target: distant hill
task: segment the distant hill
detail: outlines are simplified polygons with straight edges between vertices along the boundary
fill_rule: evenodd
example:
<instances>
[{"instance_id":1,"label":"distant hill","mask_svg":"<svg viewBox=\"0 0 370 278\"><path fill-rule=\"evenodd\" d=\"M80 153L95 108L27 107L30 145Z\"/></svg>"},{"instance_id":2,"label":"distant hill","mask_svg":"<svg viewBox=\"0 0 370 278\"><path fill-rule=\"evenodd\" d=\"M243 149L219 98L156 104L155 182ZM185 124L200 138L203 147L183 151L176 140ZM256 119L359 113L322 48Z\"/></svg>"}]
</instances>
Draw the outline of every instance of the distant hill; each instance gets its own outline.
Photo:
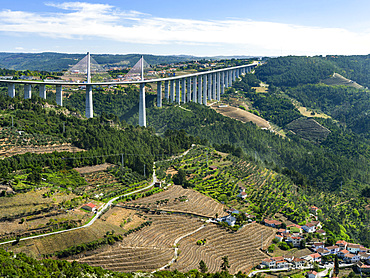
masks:
<instances>
[{"instance_id":1,"label":"distant hill","mask_svg":"<svg viewBox=\"0 0 370 278\"><path fill-rule=\"evenodd\" d=\"M49 52L39 53L10 53L0 52L0 68L4 68L18 70L60 71L67 70L70 66L74 65L87 54L70 54ZM151 65L155 65L165 63L176 63L186 61L205 59L209 59L213 60L220 59L243 58L251 58L247 56L228 56L206 57L199 57L188 55L172 55L168 56L144 54L144 59ZM90 55L102 66L132 66L141 58L142 54L127 54L123 55L117 54L94 54Z\"/></svg>"}]
</instances>

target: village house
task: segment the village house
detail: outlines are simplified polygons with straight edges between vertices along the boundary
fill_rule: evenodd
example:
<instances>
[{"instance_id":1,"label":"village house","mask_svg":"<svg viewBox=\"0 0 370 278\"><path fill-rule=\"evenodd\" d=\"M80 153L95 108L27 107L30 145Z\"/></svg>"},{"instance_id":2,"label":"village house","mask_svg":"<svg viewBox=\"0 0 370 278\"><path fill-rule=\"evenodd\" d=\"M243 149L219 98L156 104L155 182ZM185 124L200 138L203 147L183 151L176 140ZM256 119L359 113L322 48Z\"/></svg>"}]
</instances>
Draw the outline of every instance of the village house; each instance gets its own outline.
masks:
<instances>
[{"instance_id":1,"label":"village house","mask_svg":"<svg viewBox=\"0 0 370 278\"><path fill-rule=\"evenodd\" d=\"M322 256L326 256L331 255L331 252L330 251L323 248L319 248L318 250L317 248L317 252Z\"/></svg>"},{"instance_id":2,"label":"village house","mask_svg":"<svg viewBox=\"0 0 370 278\"><path fill-rule=\"evenodd\" d=\"M318 229L320 230L316 230L316 234L317 233L322 236L325 236L326 234L326 232L322 229Z\"/></svg>"},{"instance_id":3,"label":"village house","mask_svg":"<svg viewBox=\"0 0 370 278\"><path fill-rule=\"evenodd\" d=\"M317 274L319 274L315 271L308 271L306 275L307 277L308 278L317 278L318 277Z\"/></svg>"},{"instance_id":4,"label":"village house","mask_svg":"<svg viewBox=\"0 0 370 278\"><path fill-rule=\"evenodd\" d=\"M325 244L322 242L315 242L314 244L313 242L312 248L315 252L316 251L321 248L323 249L325 248Z\"/></svg>"},{"instance_id":5,"label":"village house","mask_svg":"<svg viewBox=\"0 0 370 278\"><path fill-rule=\"evenodd\" d=\"M344 261L348 263L355 263L360 261L360 256L355 254L346 254L344 257Z\"/></svg>"},{"instance_id":6,"label":"village house","mask_svg":"<svg viewBox=\"0 0 370 278\"><path fill-rule=\"evenodd\" d=\"M292 243L294 247L299 247L301 243L301 241L305 240L304 239L303 237L297 236L291 236L287 238L288 243L289 242L293 242Z\"/></svg>"},{"instance_id":7,"label":"village house","mask_svg":"<svg viewBox=\"0 0 370 278\"><path fill-rule=\"evenodd\" d=\"M301 258L294 258L292 261L293 265L297 268L304 266L305 262L305 260Z\"/></svg>"},{"instance_id":8,"label":"village house","mask_svg":"<svg viewBox=\"0 0 370 278\"><path fill-rule=\"evenodd\" d=\"M347 242L343 240L340 240L336 242L336 245L339 246L340 250L342 250L346 249L347 245Z\"/></svg>"},{"instance_id":9,"label":"village house","mask_svg":"<svg viewBox=\"0 0 370 278\"><path fill-rule=\"evenodd\" d=\"M357 254L359 252L361 247L364 247L358 244L354 244L348 243L347 245L347 249L350 253L355 254Z\"/></svg>"},{"instance_id":10,"label":"village house","mask_svg":"<svg viewBox=\"0 0 370 278\"><path fill-rule=\"evenodd\" d=\"M269 226L275 228L280 227L282 224L282 222L276 220L272 220L264 219L264 222L266 226Z\"/></svg>"},{"instance_id":11,"label":"village house","mask_svg":"<svg viewBox=\"0 0 370 278\"><path fill-rule=\"evenodd\" d=\"M314 224L310 223L307 224L303 226L302 227L303 230L308 233L314 233L316 230L316 226Z\"/></svg>"},{"instance_id":12,"label":"village house","mask_svg":"<svg viewBox=\"0 0 370 278\"><path fill-rule=\"evenodd\" d=\"M275 235L275 240L276 238L277 242L282 242L284 238L282 235Z\"/></svg>"},{"instance_id":13,"label":"village house","mask_svg":"<svg viewBox=\"0 0 370 278\"><path fill-rule=\"evenodd\" d=\"M345 256L345 255L349 254L349 251L345 249L344 250L340 250L337 254L338 258L342 258L342 260Z\"/></svg>"},{"instance_id":14,"label":"village house","mask_svg":"<svg viewBox=\"0 0 370 278\"><path fill-rule=\"evenodd\" d=\"M242 198L244 200L246 197L247 199L247 195L248 196L246 192L242 191L244 192L241 192L236 196Z\"/></svg>"},{"instance_id":15,"label":"village house","mask_svg":"<svg viewBox=\"0 0 370 278\"><path fill-rule=\"evenodd\" d=\"M230 214L227 216L225 216L217 219L218 222L225 222L230 226L234 226L236 222L236 218Z\"/></svg>"},{"instance_id":16,"label":"village house","mask_svg":"<svg viewBox=\"0 0 370 278\"><path fill-rule=\"evenodd\" d=\"M82 209L90 211L95 213L97 210L97 206L92 203L87 203L89 204L85 204L80 208Z\"/></svg>"},{"instance_id":17,"label":"village house","mask_svg":"<svg viewBox=\"0 0 370 278\"><path fill-rule=\"evenodd\" d=\"M313 207L310 207L310 211L311 213L316 215L318 210L319 210L319 208L315 206L311 206Z\"/></svg>"},{"instance_id":18,"label":"village house","mask_svg":"<svg viewBox=\"0 0 370 278\"><path fill-rule=\"evenodd\" d=\"M360 261L357 265L357 268L360 273L370 273L370 265L365 264L361 262Z\"/></svg>"},{"instance_id":19,"label":"village house","mask_svg":"<svg viewBox=\"0 0 370 278\"><path fill-rule=\"evenodd\" d=\"M321 261L321 255L317 253L313 253L313 254L308 255L302 258L309 262L313 263L315 262L320 263Z\"/></svg>"},{"instance_id":20,"label":"village house","mask_svg":"<svg viewBox=\"0 0 370 278\"><path fill-rule=\"evenodd\" d=\"M334 246L325 247L326 250L330 251L331 254L337 254L340 250L339 246L334 245Z\"/></svg>"},{"instance_id":21,"label":"village house","mask_svg":"<svg viewBox=\"0 0 370 278\"><path fill-rule=\"evenodd\" d=\"M272 258L267 258L261 261L263 262L260 264L268 268L275 268L276 265L276 261Z\"/></svg>"}]
</instances>

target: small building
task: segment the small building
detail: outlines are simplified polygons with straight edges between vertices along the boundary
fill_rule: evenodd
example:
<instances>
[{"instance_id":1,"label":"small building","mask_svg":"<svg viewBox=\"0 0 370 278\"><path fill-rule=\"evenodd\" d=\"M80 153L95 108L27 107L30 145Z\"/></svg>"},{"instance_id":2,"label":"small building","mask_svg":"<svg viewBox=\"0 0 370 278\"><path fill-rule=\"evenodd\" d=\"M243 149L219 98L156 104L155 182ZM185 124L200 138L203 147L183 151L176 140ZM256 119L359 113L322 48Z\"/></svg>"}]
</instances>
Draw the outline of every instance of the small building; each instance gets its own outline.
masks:
<instances>
[{"instance_id":1,"label":"small building","mask_svg":"<svg viewBox=\"0 0 370 278\"><path fill-rule=\"evenodd\" d=\"M324 248L329 251L330 251L331 254L337 254L340 250L339 246L333 245L335 246L331 246Z\"/></svg>"},{"instance_id":2,"label":"small building","mask_svg":"<svg viewBox=\"0 0 370 278\"><path fill-rule=\"evenodd\" d=\"M359 262L357 265L357 268L360 273L370 273L370 265L362 263L363 262Z\"/></svg>"},{"instance_id":3,"label":"small building","mask_svg":"<svg viewBox=\"0 0 370 278\"><path fill-rule=\"evenodd\" d=\"M268 268L275 268L276 266L276 261L271 258L267 258L263 260L262 261L261 265L266 266Z\"/></svg>"},{"instance_id":4,"label":"small building","mask_svg":"<svg viewBox=\"0 0 370 278\"><path fill-rule=\"evenodd\" d=\"M342 258L342 260L345 256L345 255L349 254L349 251L345 249L344 250L340 250L337 254L338 258Z\"/></svg>"},{"instance_id":5,"label":"small building","mask_svg":"<svg viewBox=\"0 0 370 278\"><path fill-rule=\"evenodd\" d=\"M318 277L318 273L315 271L309 271L306 273L306 277L309 278L317 278Z\"/></svg>"},{"instance_id":6,"label":"small building","mask_svg":"<svg viewBox=\"0 0 370 278\"><path fill-rule=\"evenodd\" d=\"M162 182L158 181L156 182L155 182L154 186L158 188L161 188L162 186Z\"/></svg>"},{"instance_id":7,"label":"small building","mask_svg":"<svg viewBox=\"0 0 370 278\"><path fill-rule=\"evenodd\" d=\"M319 248L318 250L317 248L317 252L322 256L326 256L331 255L331 252L330 251L323 248Z\"/></svg>"},{"instance_id":8,"label":"small building","mask_svg":"<svg viewBox=\"0 0 370 278\"><path fill-rule=\"evenodd\" d=\"M218 169L217 166L211 165L213 166L209 166L209 169L212 170L217 170Z\"/></svg>"},{"instance_id":9,"label":"small building","mask_svg":"<svg viewBox=\"0 0 370 278\"><path fill-rule=\"evenodd\" d=\"M316 250L315 251L321 248L322 249L324 249L325 245L323 242L315 242L314 244L313 242L312 249Z\"/></svg>"},{"instance_id":10,"label":"small building","mask_svg":"<svg viewBox=\"0 0 370 278\"><path fill-rule=\"evenodd\" d=\"M358 244L354 244L348 243L347 245L347 249L350 253L355 254L357 254L359 252L361 247L364 247Z\"/></svg>"},{"instance_id":11,"label":"small building","mask_svg":"<svg viewBox=\"0 0 370 278\"><path fill-rule=\"evenodd\" d=\"M97 211L97 206L92 203L88 203L88 204L83 205L81 208L85 210L87 210L93 212Z\"/></svg>"},{"instance_id":12,"label":"small building","mask_svg":"<svg viewBox=\"0 0 370 278\"><path fill-rule=\"evenodd\" d=\"M304 259L300 258L294 258L292 261L293 264L296 268L301 267L304 265L305 261Z\"/></svg>"},{"instance_id":13,"label":"small building","mask_svg":"<svg viewBox=\"0 0 370 278\"><path fill-rule=\"evenodd\" d=\"M339 246L340 250L342 250L346 249L347 245L347 242L343 240L340 240L336 242L336 245Z\"/></svg>"},{"instance_id":14,"label":"small building","mask_svg":"<svg viewBox=\"0 0 370 278\"><path fill-rule=\"evenodd\" d=\"M311 206L310 208L310 212L316 215L319 209L319 208L315 206Z\"/></svg>"},{"instance_id":15,"label":"small building","mask_svg":"<svg viewBox=\"0 0 370 278\"><path fill-rule=\"evenodd\" d=\"M317 253L313 253L313 254L308 255L302 258L308 261L314 263L312 262L316 262L320 263L321 261L321 255Z\"/></svg>"},{"instance_id":16,"label":"small building","mask_svg":"<svg viewBox=\"0 0 370 278\"><path fill-rule=\"evenodd\" d=\"M272 220L264 219L264 222L266 226L269 226L275 228L280 227L282 224L282 222L276 220Z\"/></svg>"},{"instance_id":17,"label":"small building","mask_svg":"<svg viewBox=\"0 0 370 278\"><path fill-rule=\"evenodd\" d=\"M225 222L230 226L234 226L236 222L236 218L230 214L228 215L217 219L218 222Z\"/></svg>"},{"instance_id":18,"label":"small building","mask_svg":"<svg viewBox=\"0 0 370 278\"><path fill-rule=\"evenodd\" d=\"M320 234L321 236L325 236L326 234L326 232L322 229L318 229L320 230L316 230L316 233Z\"/></svg>"},{"instance_id":19,"label":"small building","mask_svg":"<svg viewBox=\"0 0 370 278\"><path fill-rule=\"evenodd\" d=\"M302 227L303 230L308 233L312 233L316 232L316 225L313 223L310 223L306 224L303 226Z\"/></svg>"},{"instance_id":20,"label":"small building","mask_svg":"<svg viewBox=\"0 0 370 278\"><path fill-rule=\"evenodd\" d=\"M282 242L283 240L283 236L281 235L275 235L275 239L279 242Z\"/></svg>"},{"instance_id":21,"label":"small building","mask_svg":"<svg viewBox=\"0 0 370 278\"><path fill-rule=\"evenodd\" d=\"M350 263L355 263L360 261L360 257L359 255L348 253L350 254L346 254L343 259L345 262Z\"/></svg>"},{"instance_id":22,"label":"small building","mask_svg":"<svg viewBox=\"0 0 370 278\"><path fill-rule=\"evenodd\" d=\"M244 192L241 192L236 196L242 198L244 200L246 197L247 199L247 195L248 196L246 192L242 191Z\"/></svg>"},{"instance_id":23,"label":"small building","mask_svg":"<svg viewBox=\"0 0 370 278\"><path fill-rule=\"evenodd\" d=\"M291 236L287 238L288 243L289 242L293 242L292 243L294 247L299 247L301 243L304 239L303 237L297 236Z\"/></svg>"}]
</instances>

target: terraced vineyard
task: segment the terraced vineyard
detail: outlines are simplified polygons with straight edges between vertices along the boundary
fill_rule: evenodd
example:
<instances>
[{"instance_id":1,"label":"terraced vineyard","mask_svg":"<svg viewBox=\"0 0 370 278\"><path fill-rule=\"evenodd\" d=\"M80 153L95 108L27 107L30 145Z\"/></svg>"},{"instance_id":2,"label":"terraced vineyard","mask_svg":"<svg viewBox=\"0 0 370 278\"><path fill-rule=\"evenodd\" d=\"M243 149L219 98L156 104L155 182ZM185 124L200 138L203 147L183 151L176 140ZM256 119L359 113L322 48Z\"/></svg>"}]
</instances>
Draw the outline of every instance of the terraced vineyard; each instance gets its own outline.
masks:
<instances>
[{"instance_id":1,"label":"terraced vineyard","mask_svg":"<svg viewBox=\"0 0 370 278\"><path fill-rule=\"evenodd\" d=\"M180 186L176 185L172 185L169 189L145 198L129 202L127 205L139 205L143 207L149 208L152 210L163 210L177 212L182 212L191 213L208 217L215 217L216 214L220 216L226 215L225 211L224 213L225 206L214 200L196 191L189 189L184 189Z\"/></svg>"},{"instance_id":2,"label":"terraced vineyard","mask_svg":"<svg viewBox=\"0 0 370 278\"><path fill-rule=\"evenodd\" d=\"M230 232L215 225L208 225L203 229L190 236L185 238L179 242L181 253L176 263L170 269L176 269L182 272L197 268L201 259L205 262L210 272L221 271L220 266L222 262L221 257L228 256L230 265L229 273L236 273L240 271L247 272L254 266L259 263L263 259L268 256L259 250L262 244L265 246L271 242L275 234L274 229L270 228L254 223L248 225L236 232ZM196 241L206 239L206 245L197 245Z\"/></svg>"},{"instance_id":3,"label":"terraced vineyard","mask_svg":"<svg viewBox=\"0 0 370 278\"><path fill-rule=\"evenodd\" d=\"M144 228L137 232L131 234L124 238L122 242L113 246L110 251L98 252L94 255L83 258L77 261L87 263L93 266L101 266L106 269L124 272L140 270L152 271L167 264L173 257L173 245L176 238L195 230L204 224L198 218L175 215L159 214L144 214L149 221L153 221L151 225Z\"/></svg>"},{"instance_id":4,"label":"terraced vineyard","mask_svg":"<svg viewBox=\"0 0 370 278\"><path fill-rule=\"evenodd\" d=\"M201 227L205 224L198 218L186 216L163 214L145 214L143 215L152 221L152 225L148 226L137 232L131 234L124 238L122 242L113 246L110 250L102 252L96 251L96 254L79 259L78 261L94 266L100 266L106 269L124 272L141 270L148 271L153 271L167 264L174 257L174 251L173 247L175 240L181 236L188 234ZM229 256L230 266L230 273L236 273L240 270L247 271L254 265L267 256L258 250L261 245L261 237L263 234L264 244L269 244L274 235L273 229L254 223L246 226L236 233L230 232L213 224L206 225L203 229L180 240L178 244L180 255L175 263L169 268L184 271L197 268L200 260L205 261L208 267L211 272L220 271L221 259L225 255ZM207 243L201 247L195 243L200 239L206 239Z\"/></svg>"}]
</instances>

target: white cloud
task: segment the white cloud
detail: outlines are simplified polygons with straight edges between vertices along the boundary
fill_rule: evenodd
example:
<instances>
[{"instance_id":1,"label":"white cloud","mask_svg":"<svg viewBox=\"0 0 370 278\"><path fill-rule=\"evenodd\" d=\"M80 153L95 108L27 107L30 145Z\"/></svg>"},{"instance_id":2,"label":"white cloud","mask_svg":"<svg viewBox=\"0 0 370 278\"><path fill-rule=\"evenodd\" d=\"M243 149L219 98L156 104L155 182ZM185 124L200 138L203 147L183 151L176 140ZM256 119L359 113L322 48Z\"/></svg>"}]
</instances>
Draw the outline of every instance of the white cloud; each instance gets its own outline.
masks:
<instances>
[{"instance_id":1,"label":"white cloud","mask_svg":"<svg viewBox=\"0 0 370 278\"><path fill-rule=\"evenodd\" d=\"M145 44L157 44L196 45L206 45L224 47L232 47L241 51L249 49L261 49L261 53L278 54L284 49L284 54L367 54L370 43L370 33L355 33L341 28L324 28L308 26L302 26L270 22L234 19L214 21L156 17L136 11L122 11L113 6L106 4L94 4L83 2L66 2L62 3L47 3L47 5L59 9L57 13L33 13L21 11L0 10L0 31L8 32L37 34L43 36L54 38L82 39L87 37L105 39L122 42Z\"/></svg>"}]
</instances>

